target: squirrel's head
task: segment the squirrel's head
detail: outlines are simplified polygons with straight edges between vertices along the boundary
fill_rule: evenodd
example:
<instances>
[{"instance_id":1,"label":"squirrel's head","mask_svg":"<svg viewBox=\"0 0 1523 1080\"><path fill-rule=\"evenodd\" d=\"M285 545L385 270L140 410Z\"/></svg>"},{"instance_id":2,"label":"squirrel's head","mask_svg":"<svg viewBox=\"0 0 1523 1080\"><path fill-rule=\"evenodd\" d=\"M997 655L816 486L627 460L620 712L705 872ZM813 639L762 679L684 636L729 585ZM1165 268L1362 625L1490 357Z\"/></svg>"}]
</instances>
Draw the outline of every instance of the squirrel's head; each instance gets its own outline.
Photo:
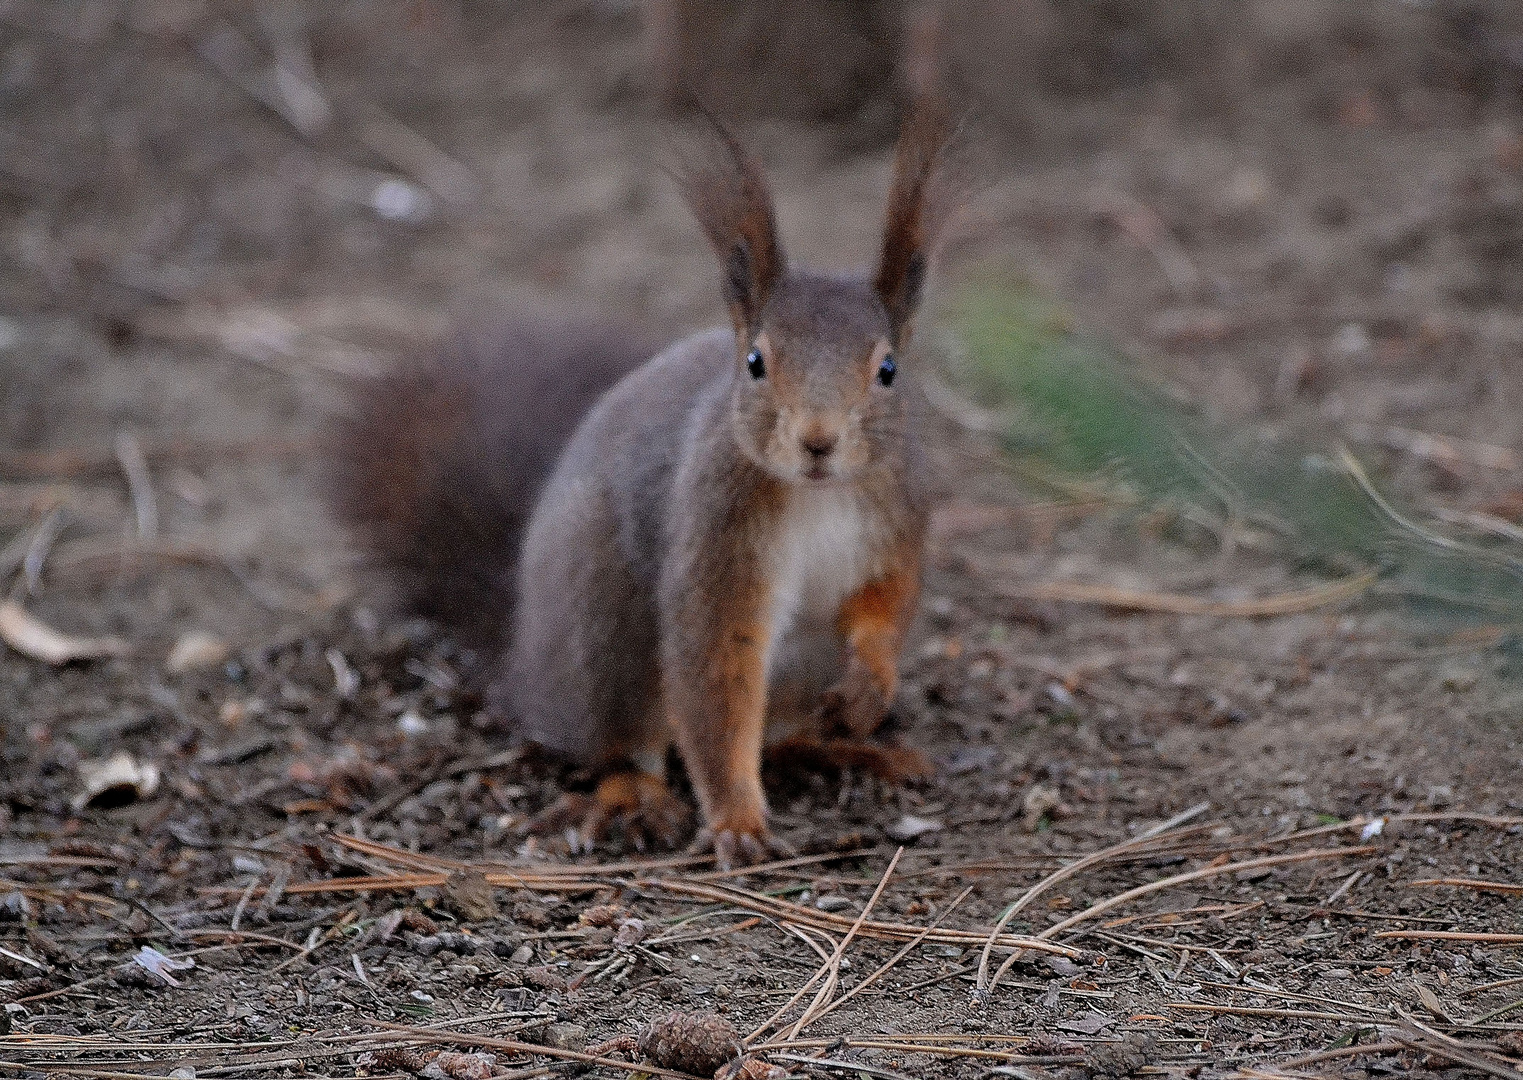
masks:
<instances>
[{"instance_id":1,"label":"squirrel's head","mask_svg":"<svg viewBox=\"0 0 1523 1080\"><path fill-rule=\"evenodd\" d=\"M789 267L778 238L773 200L760 168L729 131L710 117L715 136L709 157L686 170L681 179L687 200L721 262L723 292L736 333L731 404L738 444L751 459L781 480L822 483L846 478L874 461L897 458L906 428L900 350L908 341L937 239L954 203L938 169L951 131L942 111L922 104L910 115L897 148L878 265L871 275L832 276Z\"/></svg>"}]
</instances>

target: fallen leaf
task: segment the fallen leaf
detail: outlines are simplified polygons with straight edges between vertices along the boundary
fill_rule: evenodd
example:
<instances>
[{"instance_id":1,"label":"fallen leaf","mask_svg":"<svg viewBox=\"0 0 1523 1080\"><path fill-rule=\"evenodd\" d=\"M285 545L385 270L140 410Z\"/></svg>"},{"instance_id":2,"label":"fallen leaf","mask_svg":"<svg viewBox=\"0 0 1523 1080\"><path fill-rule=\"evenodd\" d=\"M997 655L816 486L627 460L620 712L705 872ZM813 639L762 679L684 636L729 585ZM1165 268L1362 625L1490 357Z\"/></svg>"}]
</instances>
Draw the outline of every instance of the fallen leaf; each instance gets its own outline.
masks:
<instances>
[{"instance_id":1,"label":"fallen leaf","mask_svg":"<svg viewBox=\"0 0 1523 1080\"><path fill-rule=\"evenodd\" d=\"M172 959L150 946L143 946L133 958L136 963L171 986L179 986L180 982L170 972L188 970L196 966L193 960L188 959L182 960Z\"/></svg>"},{"instance_id":2,"label":"fallen leaf","mask_svg":"<svg viewBox=\"0 0 1523 1080\"><path fill-rule=\"evenodd\" d=\"M150 798L157 792L162 776L158 766L151 763L140 763L128 753L121 752L108 759L93 759L80 762L78 769L83 789L71 799L71 807L77 812L98 801L130 801L135 798Z\"/></svg>"},{"instance_id":3,"label":"fallen leaf","mask_svg":"<svg viewBox=\"0 0 1523 1080\"><path fill-rule=\"evenodd\" d=\"M1421 983L1417 981L1414 986L1417 995L1424 1007L1433 1015L1446 1023L1453 1024L1454 1021L1437 995Z\"/></svg>"},{"instance_id":4,"label":"fallen leaf","mask_svg":"<svg viewBox=\"0 0 1523 1080\"><path fill-rule=\"evenodd\" d=\"M0 640L22 655L57 666L80 660L122 656L130 650L126 642L114 637L87 638L66 634L51 627L29 614L16 601L8 600L0 604Z\"/></svg>"}]
</instances>

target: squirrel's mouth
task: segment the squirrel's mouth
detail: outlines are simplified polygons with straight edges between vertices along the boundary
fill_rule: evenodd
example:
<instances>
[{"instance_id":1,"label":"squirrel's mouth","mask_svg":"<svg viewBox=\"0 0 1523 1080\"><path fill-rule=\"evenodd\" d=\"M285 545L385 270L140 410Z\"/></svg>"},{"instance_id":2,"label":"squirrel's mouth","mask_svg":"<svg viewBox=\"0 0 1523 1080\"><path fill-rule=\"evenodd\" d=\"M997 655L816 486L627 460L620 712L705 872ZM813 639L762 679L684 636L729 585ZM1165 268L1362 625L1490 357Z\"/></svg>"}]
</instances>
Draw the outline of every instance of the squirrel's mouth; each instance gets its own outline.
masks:
<instances>
[{"instance_id":1,"label":"squirrel's mouth","mask_svg":"<svg viewBox=\"0 0 1523 1080\"><path fill-rule=\"evenodd\" d=\"M827 463L811 463L801 470L802 477L808 481L819 482L835 479L836 471Z\"/></svg>"}]
</instances>

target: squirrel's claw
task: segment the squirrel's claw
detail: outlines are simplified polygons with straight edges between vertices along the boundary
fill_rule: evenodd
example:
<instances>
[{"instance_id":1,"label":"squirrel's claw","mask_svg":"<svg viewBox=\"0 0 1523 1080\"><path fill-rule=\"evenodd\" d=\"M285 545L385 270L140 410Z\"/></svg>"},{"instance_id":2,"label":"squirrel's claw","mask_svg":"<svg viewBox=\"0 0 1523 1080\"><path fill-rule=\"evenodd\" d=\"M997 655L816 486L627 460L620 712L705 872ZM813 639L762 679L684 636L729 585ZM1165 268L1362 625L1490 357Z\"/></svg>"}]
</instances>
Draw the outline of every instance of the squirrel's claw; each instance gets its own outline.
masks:
<instances>
[{"instance_id":1,"label":"squirrel's claw","mask_svg":"<svg viewBox=\"0 0 1523 1080\"><path fill-rule=\"evenodd\" d=\"M798 854L793 847L762 827L751 829L736 827L706 828L700 831L690 850L696 853L712 852L719 869L727 871L738 865L756 865L772 858L786 858Z\"/></svg>"}]
</instances>

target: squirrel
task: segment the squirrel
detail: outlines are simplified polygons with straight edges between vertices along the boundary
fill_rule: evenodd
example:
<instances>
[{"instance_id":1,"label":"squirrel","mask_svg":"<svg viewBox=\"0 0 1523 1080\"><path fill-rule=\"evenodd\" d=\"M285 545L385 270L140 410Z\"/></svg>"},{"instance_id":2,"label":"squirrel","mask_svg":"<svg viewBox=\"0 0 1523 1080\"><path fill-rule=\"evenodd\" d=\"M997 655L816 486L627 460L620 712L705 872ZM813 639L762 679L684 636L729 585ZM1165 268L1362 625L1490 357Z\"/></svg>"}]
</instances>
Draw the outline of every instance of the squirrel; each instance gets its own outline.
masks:
<instances>
[{"instance_id":1,"label":"squirrel","mask_svg":"<svg viewBox=\"0 0 1523 1080\"><path fill-rule=\"evenodd\" d=\"M336 508L389 567L410 604L497 652L492 706L537 744L601 773L595 793L551 808L588 843L617 819L656 841L674 840L688 811L665 783L667 754L675 746L695 792L702 824L697 840L725 867L787 850L770 833L760 765L767 744L797 740L841 764L885 759L862 748L884 719L898 687L898 657L920 593L928 505L910 369L902 359L938 240L954 203L943 165L952 128L934 102L913 107L897 143L877 266L869 274L829 275L790 265L780 244L772 196L760 166L727 128L714 119L707 149L677 174L683 195L718 259L731 325L690 336L645 360L614 332L566 325L519 326L490 348L466 344L438 363L404 370L376 383L335 434ZM891 759L902 776L924 771L924 758L908 750Z\"/></svg>"}]
</instances>

